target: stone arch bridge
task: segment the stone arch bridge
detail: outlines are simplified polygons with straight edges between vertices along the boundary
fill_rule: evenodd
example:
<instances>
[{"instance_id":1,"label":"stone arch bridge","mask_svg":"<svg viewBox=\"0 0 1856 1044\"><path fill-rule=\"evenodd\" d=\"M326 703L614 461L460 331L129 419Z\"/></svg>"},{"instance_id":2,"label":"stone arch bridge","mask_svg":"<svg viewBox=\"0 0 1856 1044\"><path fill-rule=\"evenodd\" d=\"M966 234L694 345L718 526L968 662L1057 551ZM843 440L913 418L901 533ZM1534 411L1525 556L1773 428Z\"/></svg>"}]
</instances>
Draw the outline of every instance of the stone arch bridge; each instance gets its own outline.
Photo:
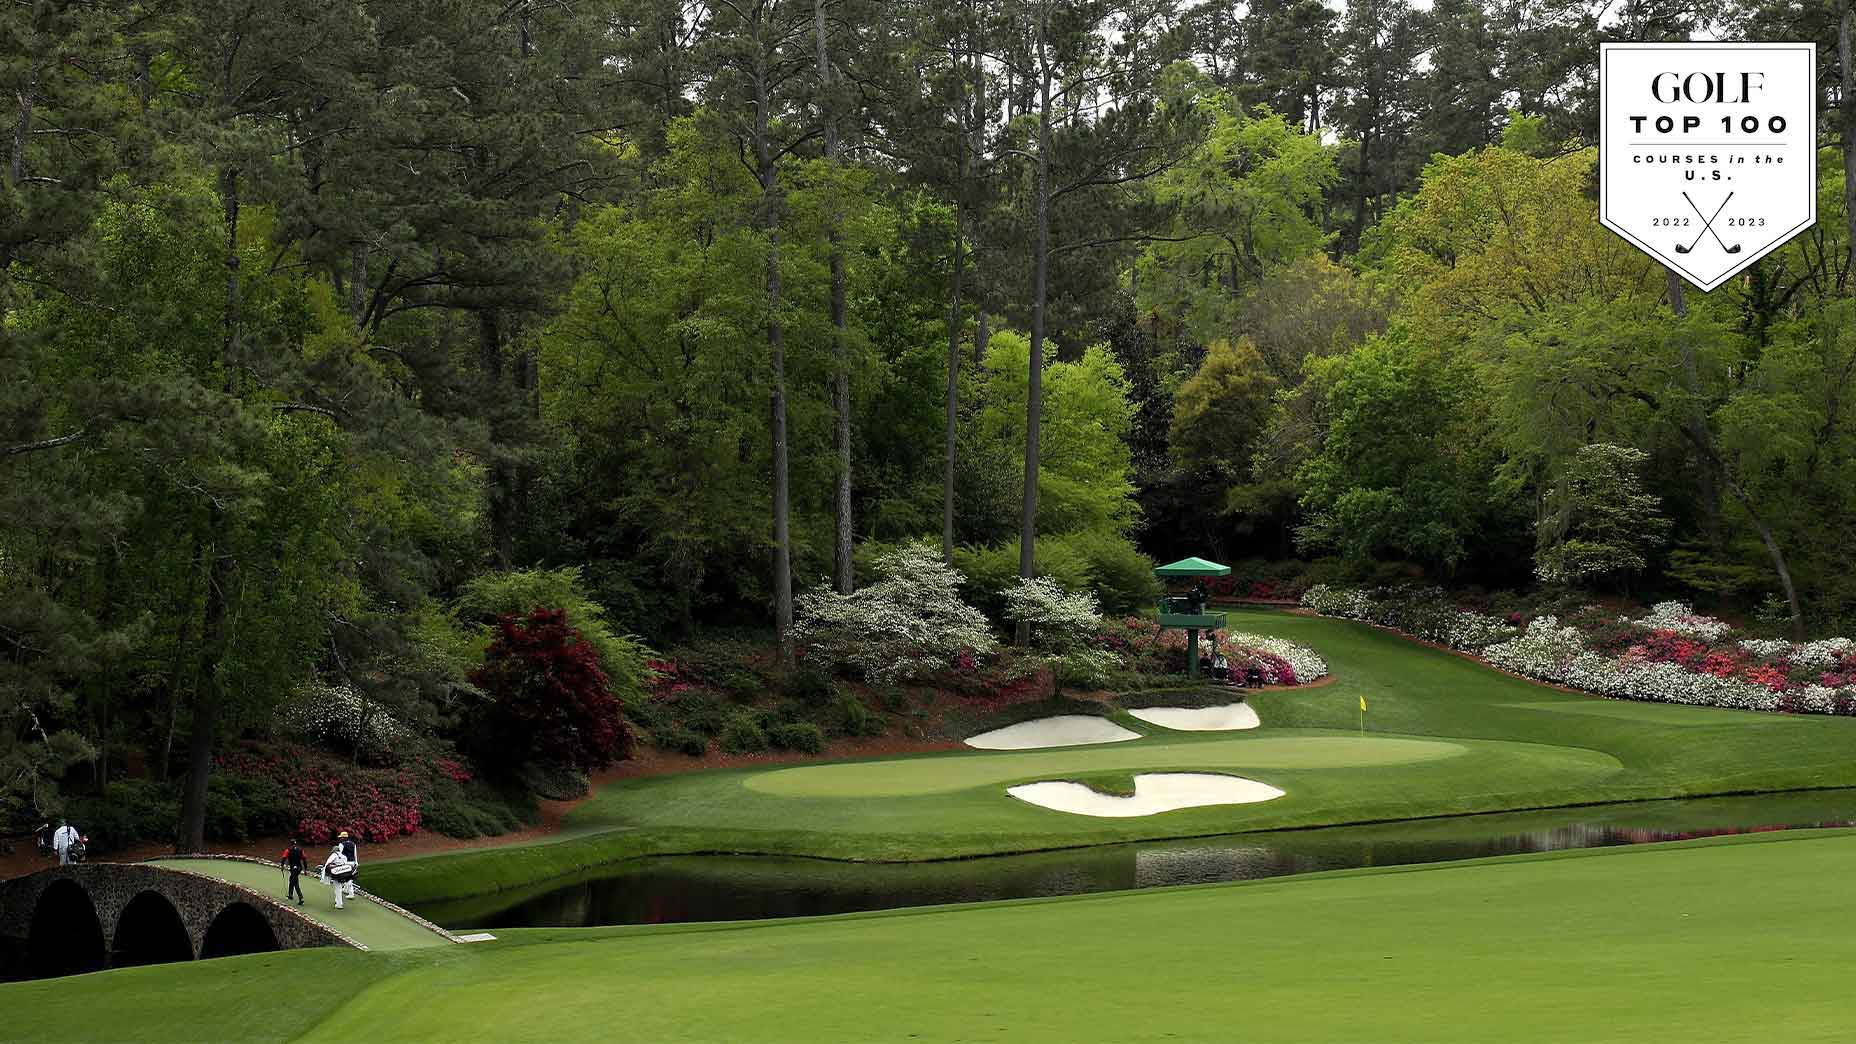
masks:
<instances>
[{"instance_id":1,"label":"stone arch bridge","mask_svg":"<svg viewBox=\"0 0 1856 1044\"><path fill-rule=\"evenodd\" d=\"M59 867L0 882L0 980L56 976L119 967L318 946L365 947L340 932L252 888L187 870L147 864L88 863Z\"/></svg>"}]
</instances>

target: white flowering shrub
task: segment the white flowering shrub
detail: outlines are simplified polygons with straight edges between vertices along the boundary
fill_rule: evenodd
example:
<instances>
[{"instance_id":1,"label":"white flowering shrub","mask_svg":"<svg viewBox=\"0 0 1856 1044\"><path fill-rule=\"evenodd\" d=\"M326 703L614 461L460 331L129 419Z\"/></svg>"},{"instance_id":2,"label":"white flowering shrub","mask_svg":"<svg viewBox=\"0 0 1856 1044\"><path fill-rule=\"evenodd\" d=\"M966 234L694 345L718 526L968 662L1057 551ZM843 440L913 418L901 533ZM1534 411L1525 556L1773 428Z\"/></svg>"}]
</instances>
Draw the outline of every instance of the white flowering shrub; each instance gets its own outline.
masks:
<instances>
[{"instance_id":1,"label":"white flowering shrub","mask_svg":"<svg viewBox=\"0 0 1856 1044\"><path fill-rule=\"evenodd\" d=\"M1029 623L1032 644L1043 650L1060 653L1085 647L1098 629L1101 621L1097 600L1093 594L1081 591L1069 593L1051 579L1041 577L1022 581L1005 593L1004 617L1016 623Z\"/></svg>"},{"instance_id":2,"label":"white flowering shrub","mask_svg":"<svg viewBox=\"0 0 1856 1044\"><path fill-rule=\"evenodd\" d=\"M1835 669L1842 658L1850 654L1856 646L1850 639L1840 637L1810 642L1790 647L1789 659L1795 667L1823 671Z\"/></svg>"},{"instance_id":3,"label":"white flowering shrub","mask_svg":"<svg viewBox=\"0 0 1856 1044\"><path fill-rule=\"evenodd\" d=\"M1714 618L1694 613L1690 606L1680 602L1668 601L1653 604L1651 612L1633 622L1627 617L1619 617L1621 621L1634 623L1638 626L1653 630L1666 630L1682 636L1696 638L1712 642L1724 639L1732 629L1731 625Z\"/></svg>"},{"instance_id":4,"label":"white flowering shrub","mask_svg":"<svg viewBox=\"0 0 1856 1044\"><path fill-rule=\"evenodd\" d=\"M1372 611L1372 603L1364 591L1333 588L1325 584L1318 584L1305 591L1301 601L1302 606L1322 615L1352 619L1369 619Z\"/></svg>"},{"instance_id":5,"label":"white flowering shrub","mask_svg":"<svg viewBox=\"0 0 1856 1044\"><path fill-rule=\"evenodd\" d=\"M1589 650L1577 628L1560 626L1555 617L1547 616L1532 620L1523 636L1487 647L1483 655L1490 664L1515 673L1593 693L1618 698L1755 710L1778 710L1780 695L1767 687L1740 679L1692 671L1668 661L1645 662L1610 658Z\"/></svg>"},{"instance_id":6,"label":"white flowering shrub","mask_svg":"<svg viewBox=\"0 0 1856 1044\"><path fill-rule=\"evenodd\" d=\"M1779 665L1737 663L1715 647L1698 666L1660 657L1638 644L1617 658L1592 649L1577 626L1562 626L1555 616L1536 617L1519 636L1501 619L1448 607L1442 590L1411 588L1382 589L1369 592L1339 590L1323 586L1309 589L1302 603L1320 614L1379 622L1416 637L1480 654L1490 665L1521 675L1608 697L1751 710L1849 714L1856 705L1856 675L1830 677L1827 684L1798 685L1786 677L1785 670L1839 672L1856 652L1856 643L1846 638L1831 638L1797 645L1781 640L1743 639L1735 644L1754 659ZM1655 604L1642 618L1618 617L1619 622L1706 643L1720 643L1733 633L1730 624L1695 612L1686 604L1672 601ZM1707 666L1718 659L1724 661L1719 671ZM1597 613L1596 606L1580 612Z\"/></svg>"},{"instance_id":7,"label":"white flowering shrub","mask_svg":"<svg viewBox=\"0 0 1856 1044\"><path fill-rule=\"evenodd\" d=\"M871 680L884 683L915 678L949 667L960 654L985 655L997 647L985 615L959 598L962 575L942 561L938 550L924 542L906 545L879 555L873 565L879 581L845 596L826 588L806 593L796 600L795 642L835 666L850 665Z\"/></svg>"},{"instance_id":8,"label":"white flowering shrub","mask_svg":"<svg viewBox=\"0 0 1856 1044\"><path fill-rule=\"evenodd\" d=\"M1792 643L1781 639L1747 639L1737 642L1740 647L1754 657L1760 659L1771 658L1792 649Z\"/></svg>"},{"instance_id":9,"label":"white flowering shrub","mask_svg":"<svg viewBox=\"0 0 1856 1044\"><path fill-rule=\"evenodd\" d=\"M1267 684L1278 684L1288 681L1298 684L1305 684L1328 674L1329 668L1324 659L1309 648L1284 639L1242 632L1231 632L1224 635L1220 647L1227 649L1230 658L1243 661L1248 653L1257 652L1284 661L1293 672L1293 679L1266 678ZM1258 658L1268 674L1268 659Z\"/></svg>"},{"instance_id":10,"label":"white flowering shrub","mask_svg":"<svg viewBox=\"0 0 1856 1044\"><path fill-rule=\"evenodd\" d=\"M297 687L276 710L274 721L279 730L319 744L335 744L345 748L372 753L383 753L393 750L395 744L410 737L412 733L377 702L369 700L353 686L345 684L332 686L319 683L311 683Z\"/></svg>"}]
</instances>

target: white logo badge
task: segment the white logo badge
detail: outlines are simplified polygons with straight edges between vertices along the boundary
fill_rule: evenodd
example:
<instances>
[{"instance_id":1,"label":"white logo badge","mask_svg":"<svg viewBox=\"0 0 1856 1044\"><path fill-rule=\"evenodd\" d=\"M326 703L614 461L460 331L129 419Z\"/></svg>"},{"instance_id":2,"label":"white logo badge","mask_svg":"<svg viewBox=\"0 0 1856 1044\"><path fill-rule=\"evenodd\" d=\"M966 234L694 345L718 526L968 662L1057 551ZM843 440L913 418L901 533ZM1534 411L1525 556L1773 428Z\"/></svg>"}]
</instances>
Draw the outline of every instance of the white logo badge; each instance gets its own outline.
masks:
<instances>
[{"instance_id":1,"label":"white logo badge","mask_svg":"<svg viewBox=\"0 0 1856 1044\"><path fill-rule=\"evenodd\" d=\"M1601 45L1601 222L1705 291L1712 290L1814 223L1816 217L1815 44L1608 43Z\"/></svg>"}]
</instances>

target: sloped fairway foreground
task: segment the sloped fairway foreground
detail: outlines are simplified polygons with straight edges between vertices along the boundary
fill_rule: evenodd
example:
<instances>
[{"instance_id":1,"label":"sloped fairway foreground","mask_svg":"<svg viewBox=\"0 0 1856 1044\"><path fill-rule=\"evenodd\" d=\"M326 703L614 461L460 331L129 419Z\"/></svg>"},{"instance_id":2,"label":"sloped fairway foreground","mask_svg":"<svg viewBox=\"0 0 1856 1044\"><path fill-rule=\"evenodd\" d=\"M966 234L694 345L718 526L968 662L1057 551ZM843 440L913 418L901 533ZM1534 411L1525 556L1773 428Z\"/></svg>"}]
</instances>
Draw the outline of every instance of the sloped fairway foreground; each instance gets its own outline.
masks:
<instances>
[{"instance_id":1,"label":"sloped fairway foreground","mask_svg":"<svg viewBox=\"0 0 1856 1044\"><path fill-rule=\"evenodd\" d=\"M988 1040L1039 1041L1533 1041L1747 1044L1849 1041L1856 1031L1846 972L1856 958L1856 891L1826 886L1856 864L1856 835L1770 834L1713 843L1607 850L1137 893L753 924L505 932L497 943L373 954L320 951L128 970L0 987L8 1040L183 1042L315 1040L782 1041Z\"/></svg>"}]
</instances>

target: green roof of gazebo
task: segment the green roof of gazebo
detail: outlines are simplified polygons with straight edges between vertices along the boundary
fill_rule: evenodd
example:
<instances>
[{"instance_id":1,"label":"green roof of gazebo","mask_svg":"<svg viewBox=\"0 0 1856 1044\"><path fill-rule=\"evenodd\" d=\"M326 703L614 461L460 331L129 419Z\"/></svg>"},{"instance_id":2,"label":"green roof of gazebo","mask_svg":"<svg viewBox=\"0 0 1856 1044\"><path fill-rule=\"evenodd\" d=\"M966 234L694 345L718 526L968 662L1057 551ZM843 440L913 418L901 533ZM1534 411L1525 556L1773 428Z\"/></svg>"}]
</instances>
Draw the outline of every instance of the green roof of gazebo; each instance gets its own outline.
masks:
<instances>
[{"instance_id":1,"label":"green roof of gazebo","mask_svg":"<svg viewBox=\"0 0 1856 1044\"><path fill-rule=\"evenodd\" d=\"M1195 557L1190 557L1159 567L1155 571L1156 577L1167 578L1213 576L1222 576L1229 575L1232 569L1228 566Z\"/></svg>"}]
</instances>

